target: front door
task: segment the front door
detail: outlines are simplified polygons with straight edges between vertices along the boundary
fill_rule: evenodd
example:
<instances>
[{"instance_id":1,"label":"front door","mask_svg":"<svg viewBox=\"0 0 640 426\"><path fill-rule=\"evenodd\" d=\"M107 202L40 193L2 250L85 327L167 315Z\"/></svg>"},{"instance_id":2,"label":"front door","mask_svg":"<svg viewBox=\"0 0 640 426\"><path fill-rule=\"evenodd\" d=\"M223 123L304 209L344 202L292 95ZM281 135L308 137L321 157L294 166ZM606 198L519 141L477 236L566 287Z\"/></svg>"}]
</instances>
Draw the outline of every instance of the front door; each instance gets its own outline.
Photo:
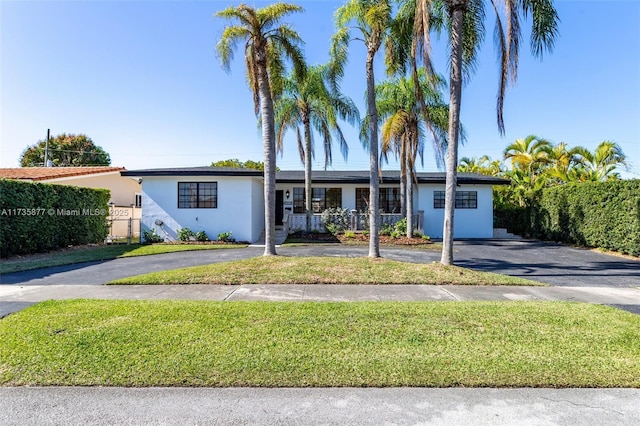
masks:
<instances>
[{"instance_id":1,"label":"front door","mask_svg":"<svg viewBox=\"0 0 640 426\"><path fill-rule=\"evenodd\" d=\"M276 226L278 226L283 225L283 221L284 203L283 191L281 190L276 190L275 217L275 222Z\"/></svg>"}]
</instances>

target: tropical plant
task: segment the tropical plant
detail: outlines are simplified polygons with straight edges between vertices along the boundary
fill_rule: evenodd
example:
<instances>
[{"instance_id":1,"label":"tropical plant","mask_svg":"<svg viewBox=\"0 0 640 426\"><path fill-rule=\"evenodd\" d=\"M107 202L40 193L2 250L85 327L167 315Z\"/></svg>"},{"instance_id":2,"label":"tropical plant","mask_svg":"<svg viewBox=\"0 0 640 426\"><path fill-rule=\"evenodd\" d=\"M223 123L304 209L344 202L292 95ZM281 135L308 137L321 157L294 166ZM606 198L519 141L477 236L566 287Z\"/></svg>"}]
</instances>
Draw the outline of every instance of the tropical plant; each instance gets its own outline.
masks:
<instances>
[{"instance_id":1,"label":"tropical plant","mask_svg":"<svg viewBox=\"0 0 640 426\"><path fill-rule=\"evenodd\" d=\"M190 241L194 239L195 239L196 235L190 228L180 228L182 229L178 230L177 235L178 240L183 241Z\"/></svg>"},{"instance_id":2,"label":"tropical plant","mask_svg":"<svg viewBox=\"0 0 640 426\"><path fill-rule=\"evenodd\" d=\"M203 242L208 241L208 237L205 231L201 230L195 234L195 237L196 241Z\"/></svg>"},{"instance_id":3,"label":"tropical plant","mask_svg":"<svg viewBox=\"0 0 640 426\"><path fill-rule=\"evenodd\" d=\"M580 164L583 168L583 174L580 180L585 181L603 181L619 179L619 174L615 171L619 166L628 167L626 157L619 145L609 141L603 141L597 146L593 152L581 147L577 147L576 151L581 157Z\"/></svg>"},{"instance_id":4,"label":"tropical plant","mask_svg":"<svg viewBox=\"0 0 640 426\"><path fill-rule=\"evenodd\" d=\"M381 158L387 161L390 151L400 158L401 180L401 212L408 222L407 237L411 238L413 231L412 215L413 211L413 182L415 178L415 163L418 156L423 160L424 143L426 128L432 128L438 136L437 140L446 142L448 106L442 102L439 88L434 89L433 84L428 78L424 71L420 70L419 75L420 91L429 111L428 115L423 114L417 98L417 92L412 78L400 77L380 83L376 87L377 104L380 118L384 120L382 127L382 135ZM445 83L441 80L440 87Z\"/></svg>"},{"instance_id":5,"label":"tropical plant","mask_svg":"<svg viewBox=\"0 0 640 426\"><path fill-rule=\"evenodd\" d=\"M523 139L516 139L516 141L505 148L504 155L504 160L510 160L513 168L527 174L532 182L540 175L543 169L551 163L550 153L553 148L552 144L546 140L533 135L530 135Z\"/></svg>"},{"instance_id":6,"label":"tropical plant","mask_svg":"<svg viewBox=\"0 0 640 426\"><path fill-rule=\"evenodd\" d=\"M41 140L35 144L27 147L20 156L20 163L21 167L38 167L47 166L47 163L55 167L84 166L107 166L111 164L110 155L97 145L90 138L83 134L67 134L63 133L52 138ZM45 154L47 158L45 162Z\"/></svg>"},{"instance_id":7,"label":"tropical plant","mask_svg":"<svg viewBox=\"0 0 640 426\"><path fill-rule=\"evenodd\" d=\"M460 161L457 171L461 173L473 173L491 176L498 176L502 174L504 170L503 166L500 160L492 160L488 155L484 155L479 158L473 157L474 158L463 157Z\"/></svg>"},{"instance_id":8,"label":"tropical plant","mask_svg":"<svg viewBox=\"0 0 640 426\"><path fill-rule=\"evenodd\" d=\"M498 129L504 135L503 111L505 91L509 83L516 82L521 36L521 20L531 17L531 52L540 58L545 50L551 50L558 31L558 17L552 0L522 0L517 2L508 0L493 0L487 3L483 0L405 0L415 6L414 35L417 44L411 53L418 58L422 52L426 65L430 64L427 54L430 46L429 32L432 29L449 31L450 71L449 133L446 166L445 209L444 213L442 263L449 266L453 261L453 238L455 193L457 181L458 151L461 98L464 70L468 76L474 68L480 45L484 38L485 4L489 3L496 15L496 22L494 39L497 46L500 66L500 78L496 105Z\"/></svg>"},{"instance_id":9,"label":"tropical plant","mask_svg":"<svg viewBox=\"0 0 640 426\"><path fill-rule=\"evenodd\" d=\"M347 159L348 151L347 142L338 123L338 119L346 120L352 125L360 121L358 110L352 100L329 88L327 83L330 69L328 65L320 65L309 67L302 81L293 71L284 82L284 89L283 96L279 98L275 105L275 116L277 147L282 153L284 135L289 128L296 131L300 156L305 168L305 193L306 229L308 233L311 229L312 209L311 205L312 193L312 183L311 179L313 150L313 134L312 127L321 135L323 143L325 159L325 170L332 162L332 133L338 142L343 158ZM300 126L303 130L303 138L300 132ZM336 89L336 85L331 84L332 89Z\"/></svg>"},{"instance_id":10,"label":"tropical plant","mask_svg":"<svg viewBox=\"0 0 640 426\"><path fill-rule=\"evenodd\" d=\"M230 231L226 232L223 232L218 234L218 240L222 242L234 242L235 240L232 236L232 232Z\"/></svg>"},{"instance_id":11,"label":"tropical plant","mask_svg":"<svg viewBox=\"0 0 640 426\"><path fill-rule=\"evenodd\" d=\"M285 68L284 59L290 59L297 74L302 81L306 68L300 46L302 41L297 33L288 25L280 22L285 16L302 10L300 6L284 3L278 3L258 9L242 4L236 7L232 6L217 13L216 16L234 22L225 28L216 47L222 65L228 72L237 42L243 42L248 83L253 95L255 113L260 117L262 132L264 159L265 240L265 248L264 255L275 255L275 191L276 155L274 112L273 101L282 91L284 82Z\"/></svg>"},{"instance_id":12,"label":"tropical plant","mask_svg":"<svg viewBox=\"0 0 640 426\"><path fill-rule=\"evenodd\" d=\"M350 0L336 11L335 18L338 29L332 38L331 57L334 64L331 73L332 80L336 80L336 76L342 76L343 65L346 61L348 46L351 39L350 30L351 23L361 33L358 39L364 42L367 51L365 65L367 96L367 117L369 121L369 136L365 142L369 149L370 171L369 213L371 237L369 241L369 257L380 257L380 247L378 233L380 225L380 219L378 215L379 206L378 145L378 115L375 94L374 58L387 37L392 23L392 6L390 0Z\"/></svg>"}]
</instances>

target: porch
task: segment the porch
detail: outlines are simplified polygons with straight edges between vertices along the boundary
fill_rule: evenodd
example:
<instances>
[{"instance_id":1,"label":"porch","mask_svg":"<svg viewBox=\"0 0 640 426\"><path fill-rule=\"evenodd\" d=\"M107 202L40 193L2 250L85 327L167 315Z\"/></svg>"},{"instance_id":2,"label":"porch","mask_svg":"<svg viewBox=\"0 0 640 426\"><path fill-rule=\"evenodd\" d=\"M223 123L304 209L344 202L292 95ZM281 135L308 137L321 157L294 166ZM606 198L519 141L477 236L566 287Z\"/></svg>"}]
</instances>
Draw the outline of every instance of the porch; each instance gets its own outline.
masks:
<instances>
[{"instance_id":1,"label":"porch","mask_svg":"<svg viewBox=\"0 0 640 426\"><path fill-rule=\"evenodd\" d=\"M306 214L294 214L286 212L283 218L283 227L290 233L306 229ZM351 210L348 229L352 231L361 231L369 228L369 214ZM386 224L393 226L398 222L404 218L400 213L380 213L381 225ZM413 214L413 230L424 233L424 211L420 210L415 214ZM322 222L320 213L313 213L311 220L311 231L326 232Z\"/></svg>"}]
</instances>

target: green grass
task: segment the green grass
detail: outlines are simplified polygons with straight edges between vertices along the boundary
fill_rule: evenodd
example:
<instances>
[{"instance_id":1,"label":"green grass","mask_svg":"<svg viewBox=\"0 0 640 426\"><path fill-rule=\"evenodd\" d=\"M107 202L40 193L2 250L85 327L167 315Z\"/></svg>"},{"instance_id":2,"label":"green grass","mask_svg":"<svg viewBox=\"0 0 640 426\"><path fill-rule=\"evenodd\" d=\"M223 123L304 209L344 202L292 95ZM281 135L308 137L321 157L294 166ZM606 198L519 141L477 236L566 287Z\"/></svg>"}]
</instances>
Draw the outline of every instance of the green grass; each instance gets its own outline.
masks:
<instances>
[{"instance_id":1,"label":"green grass","mask_svg":"<svg viewBox=\"0 0 640 426\"><path fill-rule=\"evenodd\" d=\"M0 386L76 385L97 386L236 386L303 387L310 386L545 387L640 387L640 316L605 306L560 302L298 303L76 300L43 302L0 320Z\"/></svg>"},{"instance_id":2,"label":"green grass","mask_svg":"<svg viewBox=\"0 0 640 426\"><path fill-rule=\"evenodd\" d=\"M4 274L29 270L92 261L100 261L126 257L141 256L186 251L232 248L243 248L247 245L235 244L208 244L204 245L184 244L159 244L147 245L134 244L130 245L113 245L81 248L81 249L48 253L4 260L0 261L0 274Z\"/></svg>"},{"instance_id":3,"label":"green grass","mask_svg":"<svg viewBox=\"0 0 640 426\"><path fill-rule=\"evenodd\" d=\"M443 284L476 285L545 285L533 281L502 275L471 270L454 266L445 266L439 263L421 264L402 262L382 258L306 257L269 256L172 270L146 274L111 281L107 284L270 284L409 284Z\"/></svg>"}]
</instances>

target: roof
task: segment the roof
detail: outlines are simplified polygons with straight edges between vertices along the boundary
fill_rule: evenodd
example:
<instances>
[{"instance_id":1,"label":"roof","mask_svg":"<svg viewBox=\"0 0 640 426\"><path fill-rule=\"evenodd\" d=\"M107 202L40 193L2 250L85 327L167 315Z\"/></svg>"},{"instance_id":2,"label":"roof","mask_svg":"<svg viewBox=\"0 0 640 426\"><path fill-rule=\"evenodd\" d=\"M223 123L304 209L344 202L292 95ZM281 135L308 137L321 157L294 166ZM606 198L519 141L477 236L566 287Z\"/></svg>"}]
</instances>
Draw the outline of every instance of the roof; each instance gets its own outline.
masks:
<instances>
[{"instance_id":1,"label":"roof","mask_svg":"<svg viewBox=\"0 0 640 426\"><path fill-rule=\"evenodd\" d=\"M132 170L122 171L120 175L131 177L158 176L246 176L263 177L263 171L254 169L237 168L227 167L219 167L203 166L201 167L171 168Z\"/></svg>"},{"instance_id":2,"label":"roof","mask_svg":"<svg viewBox=\"0 0 640 426\"><path fill-rule=\"evenodd\" d=\"M121 175L132 177L159 176L188 176L192 177L203 176L240 176L263 177L263 172L259 170L222 167L208 167L173 168L136 170L121 171ZM313 183L346 183L369 184L369 170L363 170L359 171L312 171L312 179ZM508 180L502 178L471 173L458 173L457 184L469 184L502 185L509 184ZM276 173L276 182L281 183L304 183L304 170L280 171ZM446 174L442 172L428 173L430 172L416 173L418 183L445 183ZM383 170L381 183L400 183L400 171Z\"/></svg>"},{"instance_id":3,"label":"roof","mask_svg":"<svg viewBox=\"0 0 640 426\"><path fill-rule=\"evenodd\" d=\"M122 171L124 171L125 167L99 166L88 166L84 167L32 167L10 168L0 168L0 178L36 181L43 181L67 177L91 175L95 174Z\"/></svg>"}]
</instances>

